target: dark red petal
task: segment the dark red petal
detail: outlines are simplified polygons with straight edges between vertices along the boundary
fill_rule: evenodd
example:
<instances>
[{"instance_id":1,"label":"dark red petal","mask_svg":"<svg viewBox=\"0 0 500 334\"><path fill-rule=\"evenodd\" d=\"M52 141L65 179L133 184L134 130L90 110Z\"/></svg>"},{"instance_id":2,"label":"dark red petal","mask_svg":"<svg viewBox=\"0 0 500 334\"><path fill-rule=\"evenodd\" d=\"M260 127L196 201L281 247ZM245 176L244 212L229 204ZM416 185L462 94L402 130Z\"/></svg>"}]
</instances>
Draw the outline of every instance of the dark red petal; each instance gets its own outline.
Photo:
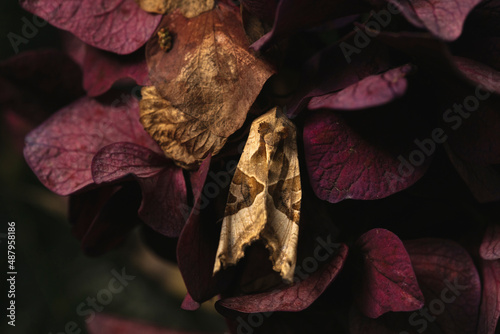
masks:
<instances>
[{"instance_id":1,"label":"dark red petal","mask_svg":"<svg viewBox=\"0 0 500 334\"><path fill-rule=\"evenodd\" d=\"M0 104L5 112L13 112L36 124L40 123L55 111L70 103L85 93L81 86L82 76L80 69L66 54L56 50L41 50L21 53L0 63Z\"/></svg>"},{"instance_id":2,"label":"dark red petal","mask_svg":"<svg viewBox=\"0 0 500 334\"><path fill-rule=\"evenodd\" d=\"M482 243L480 247L480 254L483 259L488 260L495 260L500 259L500 226L496 224L490 224L487 228L483 238Z\"/></svg>"},{"instance_id":3,"label":"dark red petal","mask_svg":"<svg viewBox=\"0 0 500 334\"><path fill-rule=\"evenodd\" d=\"M146 324L142 322L131 321L100 313L96 313L93 319L87 322L87 328L90 334L166 334L197 334L194 332L188 332L161 328Z\"/></svg>"},{"instance_id":4,"label":"dark red petal","mask_svg":"<svg viewBox=\"0 0 500 334\"><path fill-rule=\"evenodd\" d=\"M71 32L86 43L101 49L121 54L127 54L136 50L146 43L153 33L160 21L162 16L148 13L142 10L134 0L91 1L87 0L72 1L56 0L20 0L24 9L46 20L54 26Z\"/></svg>"},{"instance_id":5,"label":"dark red petal","mask_svg":"<svg viewBox=\"0 0 500 334\"><path fill-rule=\"evenodd\" d=\"M79 64L82 69L83 75L83 86L86 91L88 96L97 96L102 94L109 90L117 81L132 79L138 85L142 86L149 85L148 71L143 48L129 55L120 55L100 50L82 42L82 41L68 33L65 39L65 47L70 56Z\"/></svg>"},{"instance_id":6,"label":"dark red petal","mask_svg":"<svg viewBox=\"0 0 500 334\"><path fill-rule=\"evenodd\" d=\"M123 187L108 187L90 191L77 195L71 196L70 209L71 214L70 220L73 224L73 231L81 241L82 248L86 254L94 256L99 255L109 250L114 248L123 242L128 234L140 221L137 215L137 211L140 203L140 191L136 185L127 185Z\"/></svg>"},{"instance_id":7,"label":"dark red petal","mask_svg":"<svg viewBox=\"0 0 500 334\"><path fill-rule=\"evenodd\" d=\"M68 195L92 183L91 164L93 156L103 147L116 142L131 142L155 150L159 147L144 130L139 121L138 103L135 99L131 98L128 105L114 107L101 104L94 100L87 98L83 98L62 109L30 133L26 138L26 145L24 151L25 159L43 184L53 191L61 195Z\"/></svg>"},{"instance_id":8,"label":"dark red petal","mask_svg":"<svg viewBox=\"0 0 500 334\"><path fill-rule=\"evenodd\" d=\"M420 291L410 258L400 239L390 231L382 229L373 229L362 235L357 242L363 254L364 262L364 269L361 289L356 291L358 308L367 316L371 318L376 318L387 312L412 311L419 309L424 305L422 292Z\"/></svg>"},{"instance_id":9,"label":"dark red petal","mask_svg":"<svg viewBox=\"0 0 500 334\"><path fill-rule=\"evenodd\" d=\"M406 92L407 84L406 76L411 70L411 65L405 65L386 72L369 76L363 79L358 82L347 87L338 92L328 94L312 98L309 103L308 109L320 109L324 108L342 110L353 110L373 107L385 104L401 96Z\"/></svg>"},{"instance_id":10,"label":"dark red petal","mask_svg":"<svg viewBox=\"0 0 500 334\"><path fill-rule=\"evenodd\" d=\"M376 199L385 197L407 188L413 184L424 174L429 162L425 157L423 163L419 166L415 167L408 162L409 156L390 152L367 140L353 129L342 117L333 112L322 111L315 113L307 119L304 129L304 143L306 162L312 186L317 196L332 203L338 202L344 199Z\"/></svg>"},{"instance_id":11,"label":"dark red petal","mask_svg":"<svg viewBox=\"0 0 500 334\"><path fill-rule=\"evenodd\" d=\"M177 250L177 257L179 268L188 291L193 300L200 303L205 301L216 295L215 280L213 276L213 270L220 232L220 228L214 222L209 220L213 217L206 210L211 208L207 204L208 199L203 193L205 182L209 169L211 158L206 158L197 172L191 174L191 182L194 198L194 205L189 215L189 208L183 207L189 217L179 238Z\"/></svg>"},{"instance_id":12,"label":"dark red petal","mask_svg":"<svg viewBox=\"0 0 500 334\"><path fill-rule=\"evenodd\" d=\"M421 289L425 298L426 306L431 312L438 309L439 300L445 305L444 312L435 316L435 325L440 327L446 333L473 333L476 329L481 296L481 286L479 275L472 259L463 247L452 241L441 239L420 239L403 242L409 254Z\"/></svg>"},{"instance_id":13,"label":"dark red petal","mask_svg":"<svg viewBox=\"0 0 500 334\"><path fill-rule=\"evenodd\" d=\"M138 179L143 195L143 199L142 204L139 210L139 215L142 220L154 230L169 237L178 237L182 230L186 221L187 217L184 209L187 205L187 193L186 186L182 169L170 162L164 165L164 169L159 173L151 177Z\"/></svg>"},{"instance_id":14,"label":"dark red petal","mask_svg":"<svg viewBox=\"0 0 500 334\"><path fill-rule=\"evenodd\" d=\"M456 39L461 35L464 22L470 11L482 0L462 0L458 1L438 0L406 0L400 1L390 0L390 2L401 6L403 15L412 23L418 27L425 26L431 33L440 38L447 41L452 41Z\"/></svg>"},{"instance_id":15,"label":"dark red petal","mask_svg":"<svg viewBox=\"0 0 500 334\"><path fill-rule=\"evenodd\" d=\"M286 37L300 30L309 28L313 26L324 22L330 20L356 13L361 9L361 5L355 1L335 0L323 1L291 0L281 0L276 10L276 15L272 30L252 45L257 51L267 47L271 43L280 38Z\"/></svg>"},{"instance_id":16,"label":"dark red petal","mask_svg":"<svg viewBox=\"0 0 500 334\"><path fill-rule=\"evenodd\" d=\"M477 334L494 334L495 332L500 314L500 260L495 260L493 261L482 261L482 267L483 287L482 298L479 321Z\"/></svg>"},{"instance_id":17,"label":"dark red petal","mask_svg":"<svg viewBox=\"0 0 500 334\"><path fill-rule=\"evenodd\" d=\"M354 306L351 310L350 319L350 334L401 334L416 333L465 334L476 333L477 328L481 295L481 287L478 273L470 256L461 246L454 242L442 239L419 239L404 243L412 262L417 279L425 299L425 305L422 309L410 312L387 313L376 319L372 319L362 315Z\"/></svg>"},{"instance_id":18,"label":"dark red petal","mask_svg":"<svg viewBox=\"0 0 500 334\"><path fill-rule=\"evenodd\" d=\"M449 145L445 145L448 156L453 165L468 187L477 201L482 203L500 201L500 171L492 165L482 165L469 162L458 157L449 147Z\"/></svg>"},{"instance_id":19,"label":"dark red petal","mask_svg":"<svg viewBox=\"0 0 500 334\"><path fill-rule=\"evenodd\" d=\"M283 287L269 292L247 295L222 299L216 303L218 306L246 313L285 311L300 311L311 305L325 290L333 281L341 269L347 256L348 247L342 243L332 260L303 280L300 280L292 285Z\"/></svg>"},{"instance_id":20,"label":"dark red petal","mask_svg":"<svg viewBox=\"0 0 500 334\"><path fill-rule=\"evenodd\" d=\"M117 142L104 147L97 152L93 158L91 167L93 180L97 184L105 182L112 182L120 179L129 174L132 174L141 178L145 178L153 176L159 173L167 165L168 161L164 156L143 146L128 142Z\"/></svg>"}]
</instances>

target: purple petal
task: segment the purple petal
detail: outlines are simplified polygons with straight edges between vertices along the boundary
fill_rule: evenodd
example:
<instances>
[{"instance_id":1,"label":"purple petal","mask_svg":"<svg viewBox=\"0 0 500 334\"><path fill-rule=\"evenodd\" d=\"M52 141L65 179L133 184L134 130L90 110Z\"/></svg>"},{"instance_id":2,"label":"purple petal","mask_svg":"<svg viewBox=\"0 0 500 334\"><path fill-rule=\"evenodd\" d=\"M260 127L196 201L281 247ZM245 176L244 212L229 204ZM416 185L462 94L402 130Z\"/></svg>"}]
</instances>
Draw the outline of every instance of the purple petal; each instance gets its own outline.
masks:
<instances>
[{"instance_id":1,"label":"purple petal","mask_svg":"<svg viewBox=\"0 0 500 334\"><path fill-rule=\"evenodd\" d=\"M411 65L404 65L404 66L393 69L383 73L369 76L354 84L338 92L312 98L308 105L309 109L320 109L324 108L342 110L353 110L373 107L385 104L401 96L406 92L407 84L406 76L411 70Z\"/></svg>"},{"instance_id":2,"label":"purple petal","mask_svg":"<svg viewBox=\"0 0 500 334\"><path fill-rule=\"evenodd\" d=\"M145 178L153 176L159 173L167 164L167 159L163 156L145 147L129 142L118 142L106 146L99 150L93 158L91 167L93 180L97 184L105 182L112 182L121 179L130 173L141 178Z\"/></svg>"},{"instance_id":3,"label":"purple petal","mask_svg":"<svg viewBox=\"0 0 500 334\"><path fill-rule=\"evenodd\" d=\"M391 3L398 4L402 10L403 15L412 23L418 27L425 26L431 33L440 38L447 41L452 41L456 39L461 35L464 22L470 11L482 0L462 0L458 1L440 0L404 0L400 1L390 0Z\"/></svg>"},{"instance_id":4,"label":"purple petal","mask_svg":"<svg viewBox=\"0 0 500 334\"><path fill-rule=\"evenodd\" d=\"M161 15L153 15L142 10L134 0L114 0L104 1L76 0L72 1L56 0L21 0L21 4L24 9L46 20L54 26L71 32L86 43L101 49L121 54L128 54L140 48L151 37L162 17Z\"/></svg>"},{"instance_id":5,"label":"purple petal","mask_svg":"<svg viewBox=\"0 0 500 334\"><path fill-rule=\"evenodd\" d=\"M131 142L155 150L159 149L157 145L144 130L139 121L138 103L134 98L129 99L130 105L115 107L103 105L94 100L87 98L83 98L59 111L33 131L26 138L26 145L24 151L25 158L31 168L46 187L61 195L68 195L93 183L91 165L94 155L103 147L116 142Z\"/></svg>"}]
</instances>

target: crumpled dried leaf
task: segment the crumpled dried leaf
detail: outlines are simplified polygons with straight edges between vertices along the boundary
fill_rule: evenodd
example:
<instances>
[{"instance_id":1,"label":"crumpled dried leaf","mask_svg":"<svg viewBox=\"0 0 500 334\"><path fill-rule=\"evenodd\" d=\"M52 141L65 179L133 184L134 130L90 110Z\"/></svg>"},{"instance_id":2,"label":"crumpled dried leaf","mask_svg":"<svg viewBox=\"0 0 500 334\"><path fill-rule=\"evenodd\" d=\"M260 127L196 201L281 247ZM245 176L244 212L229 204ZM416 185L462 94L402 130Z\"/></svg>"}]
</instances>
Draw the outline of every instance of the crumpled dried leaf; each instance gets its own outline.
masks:
<instances>
[{"instance_id":1,"label":"crumpled dried leaf","mask_svg":"<svg viewBox=\"0 0 500 334\"><path fill-rule=\"evenodd\" d=\"M365 233L358 239L357 244L360 246L364 256L364 268L362 286L357 292L357 304L359 309L367 316L371 318L376 318L385 313L390 311L394 312L401 311L413 311L419 309L424 305L422 292L420 291L416 277L408 254L405 249L401 240L394 234L388 230L380 229L374 229Z\"/></svg>"},{"instance_id":2,"label":"crumpled dried leaf","mask_svg":"<svg viewBox=\"0 0 500 334\"><path fill-rule=\"evenodd\" d=\"M136 1L142 9L148 12L154 13L163 14L171 12L175 9L178 8L183 15L188 18L192 18L201 14L202 13L212 9L214 6L214 0L136 0Z\"/></svg>"},{"instance_id":3,"label":"crumpled dried leaf","mask_svg":"<svg viewBox=\"0 0 500 334\"><path fill-rule=\"evenodd\" d=\"M166 53L159 45L156 38L147 43L146 51L151 80L155 88L150 87L143 90L144 98L141 104L141 121L145 128L164 150L167 157L171 158L179 165L186 168L196 168L210 152L214 156L224 144L228 136L241 127L245 120L247 113L264 84L272 73L270 66L250 53L246 36L242 24L238 8L219 2L218 8L188 20L177 11L166 16L160 25L173 36L173 48Z\"/></svg>"},{"instance_id":4,"label":"crumpled dried leaf","mask_svg":"<svg viewBox=\"0 0 500 334\"><path fill-rule=\"evenodd\" d=\"M128 54L140 48L151 36L161 19L160 15L150 14L144 11L132 0L101 0L97 1L83 0L66 1L62 0L21 0L21 7L46 20L51 24L57 27L71 32L87 43L98 48L120 54Z\"/></svg>"}]
</instances>

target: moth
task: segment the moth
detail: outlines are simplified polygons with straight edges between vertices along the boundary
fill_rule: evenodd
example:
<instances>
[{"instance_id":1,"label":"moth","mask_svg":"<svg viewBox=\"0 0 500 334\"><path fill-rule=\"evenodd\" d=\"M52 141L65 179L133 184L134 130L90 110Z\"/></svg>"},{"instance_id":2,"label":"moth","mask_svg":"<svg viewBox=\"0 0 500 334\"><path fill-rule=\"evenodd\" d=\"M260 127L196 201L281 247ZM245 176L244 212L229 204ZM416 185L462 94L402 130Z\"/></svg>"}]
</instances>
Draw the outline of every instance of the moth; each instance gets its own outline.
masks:
<instances>
[{"instance_id":1,"label":"moth","mask_svg":"<svg viewBox=\"0 0 500 334\"><path fill-rule=\"evenodd\" d=\"M170 34L169 30L165 28L161 28L157 33L158 37L158 42L160 49L161 49L165 52L166 52L170 51L173 45L172 35Z\"/></svg>"},{"instance_id":2,"label":"moth","mask_svg":"<svg viewBox=\"0 0 500 334\"><path fill-rule=\"evenodd\" d=\"M236 264L244 255L245 248L257 240L262 240L268 249L274 270L279 273L285 282L292 283L295 268L298 237L301 200L302 195L297 150L295 126L277 107L258 118L252 123L248 139L238 164L230 186L214 268L214 274L224 267Z\"/></svg>"}]
</instances>

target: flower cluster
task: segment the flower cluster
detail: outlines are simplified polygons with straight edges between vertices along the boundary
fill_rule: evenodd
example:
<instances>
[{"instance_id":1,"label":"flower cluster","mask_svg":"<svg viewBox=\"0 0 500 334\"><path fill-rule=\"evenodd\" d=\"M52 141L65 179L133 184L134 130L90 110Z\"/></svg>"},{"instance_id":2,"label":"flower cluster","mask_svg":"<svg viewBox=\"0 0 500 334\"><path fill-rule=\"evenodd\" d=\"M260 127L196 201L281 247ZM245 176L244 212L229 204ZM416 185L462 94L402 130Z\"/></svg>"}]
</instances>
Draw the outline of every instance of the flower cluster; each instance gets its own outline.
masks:
<instances>
[{"instance_id":1,"label":"flower cluster","mask_svg":"<svg viewBox=\"0 0 500 334\"><path fill-rule=\"evenodd\" d=\"M24 157L43 185L59 195L70 196L70 223L86 254L98 255L115 247L137 226L159 235L152 247L179 265L188 293L181 307L192 310L217 295L216 309L227 321L230 333L467 333L494 334L500 314L500 110L500 0L476 0L240 0L125 0L103 1L21 0L22 7L61 29L61 49L24 52L0 64L1 105L11 126L25 132ZM99 315L99 322L118 328L158 331ZM252 127L276 107L284 121ZM163 252L161 243L176 242L175 254ZM234 265L218 267L218 259L235 257ZM266 222L272 227L254 230Z\"/></svg>"}]
</instances>

